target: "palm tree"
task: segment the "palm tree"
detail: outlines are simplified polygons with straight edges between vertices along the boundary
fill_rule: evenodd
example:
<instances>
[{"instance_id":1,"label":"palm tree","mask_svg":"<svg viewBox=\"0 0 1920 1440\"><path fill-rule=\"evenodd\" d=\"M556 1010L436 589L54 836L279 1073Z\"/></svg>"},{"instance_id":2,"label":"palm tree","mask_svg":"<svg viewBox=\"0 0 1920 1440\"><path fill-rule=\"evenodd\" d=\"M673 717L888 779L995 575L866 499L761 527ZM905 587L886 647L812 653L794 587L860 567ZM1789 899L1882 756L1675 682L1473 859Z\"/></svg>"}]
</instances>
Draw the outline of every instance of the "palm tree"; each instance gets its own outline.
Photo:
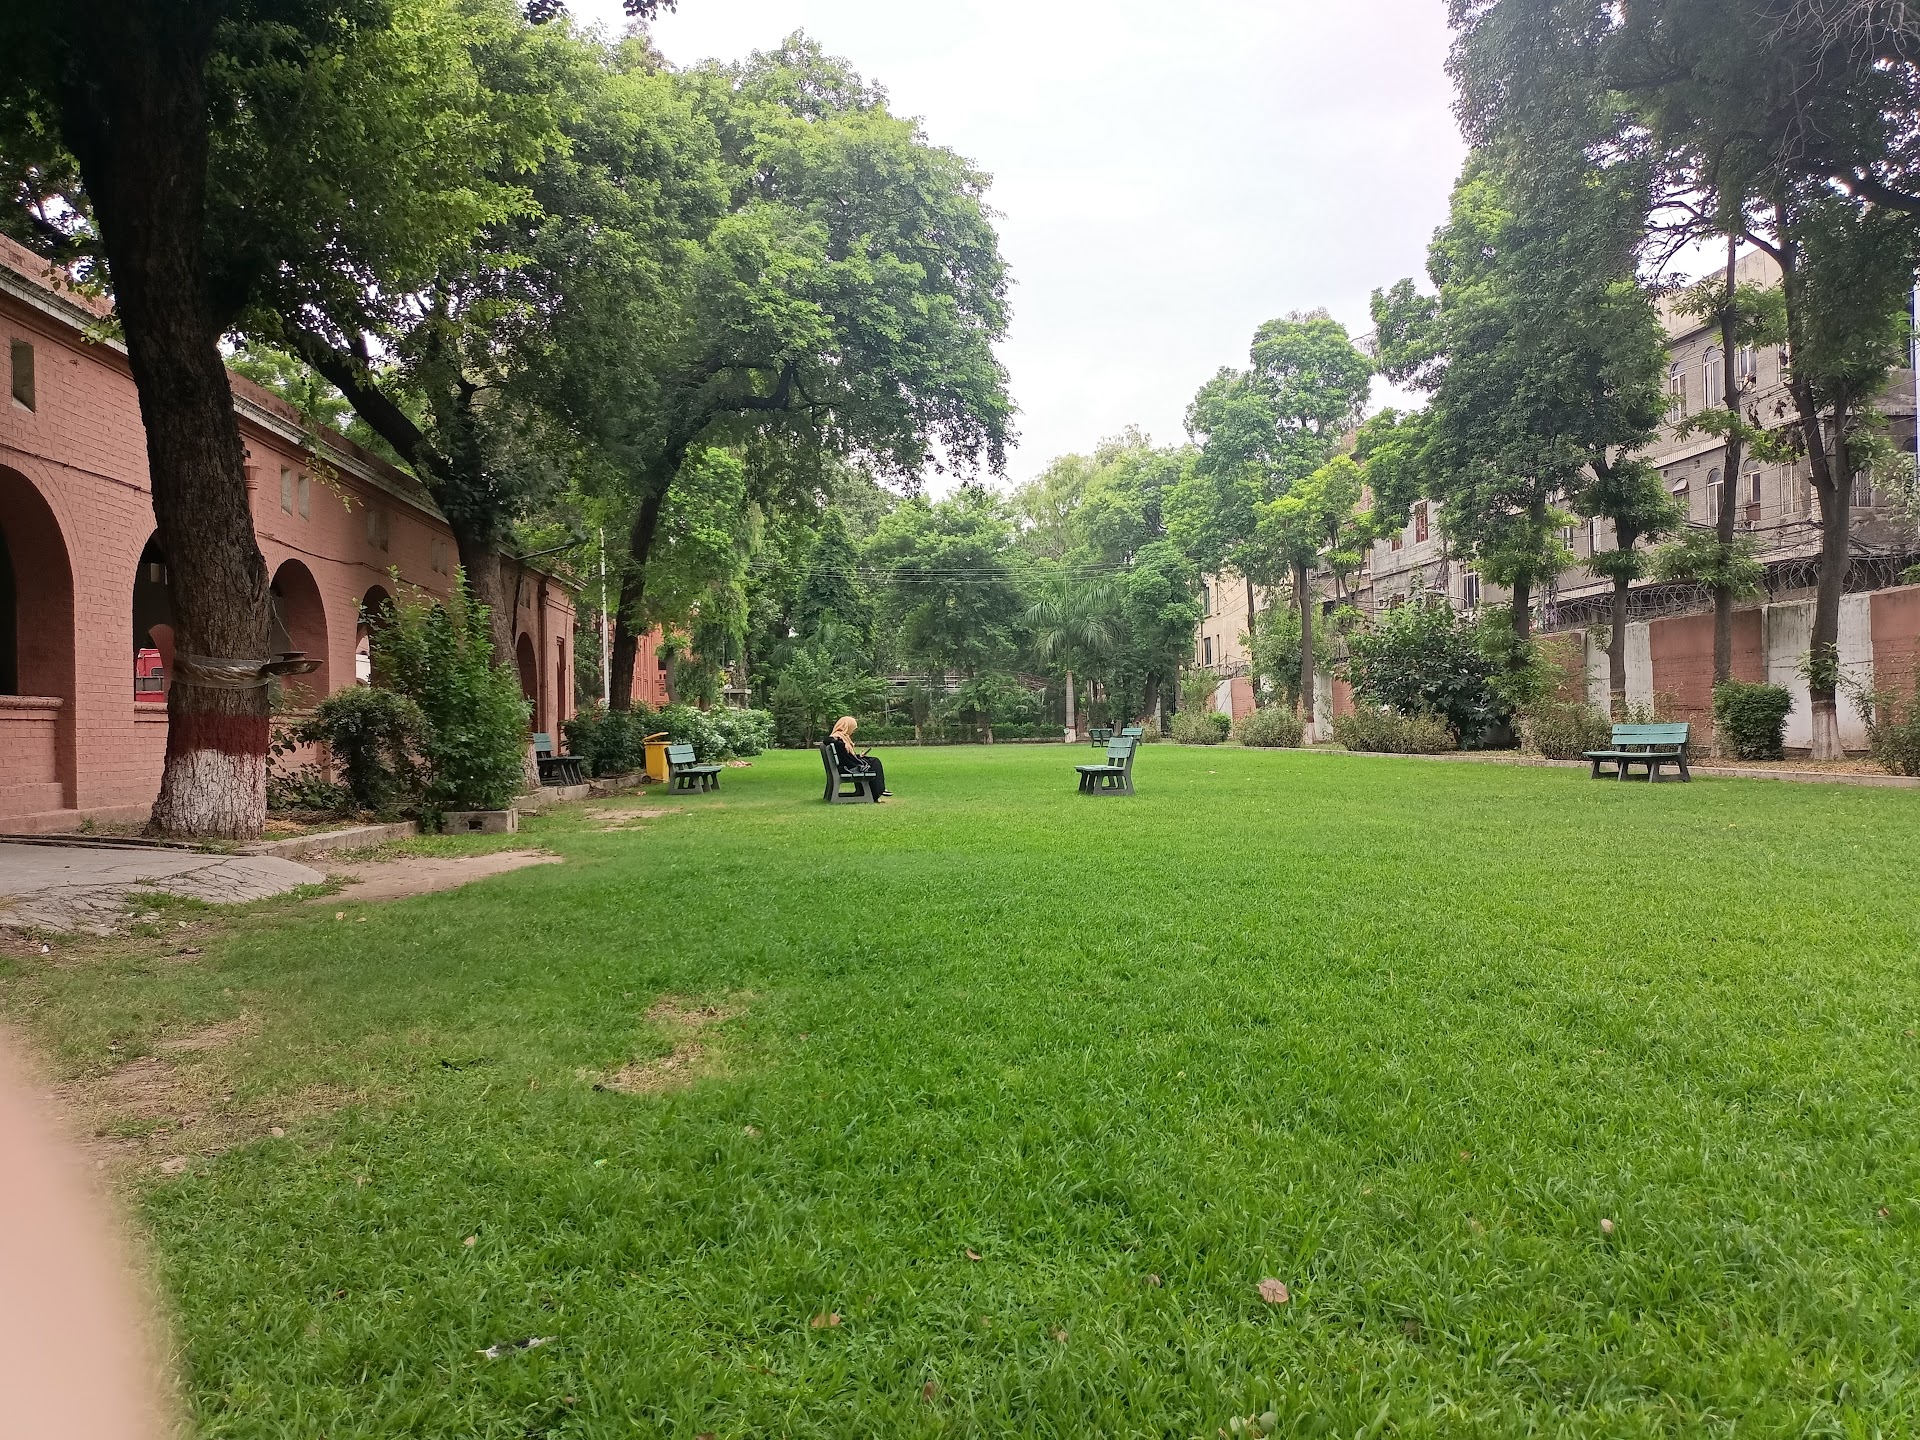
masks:
<instances>
[{"instance_id":1,"label":"palm tree","mask_svg":"<svg viewBox=\"0 0 1920 1440\"><path fill-rule=\"evenodd\" d=\"M1069 734L1077 734L1075 672L1097 667L1112 654L1122 640L1118 594L1110 580L1076 580L1056 573L1042 580L1023 618L1032 635L1034 656L1045 666L1059 666L1064 671L1066 694L1066 721Z\"/></svg>"}]
</instances>

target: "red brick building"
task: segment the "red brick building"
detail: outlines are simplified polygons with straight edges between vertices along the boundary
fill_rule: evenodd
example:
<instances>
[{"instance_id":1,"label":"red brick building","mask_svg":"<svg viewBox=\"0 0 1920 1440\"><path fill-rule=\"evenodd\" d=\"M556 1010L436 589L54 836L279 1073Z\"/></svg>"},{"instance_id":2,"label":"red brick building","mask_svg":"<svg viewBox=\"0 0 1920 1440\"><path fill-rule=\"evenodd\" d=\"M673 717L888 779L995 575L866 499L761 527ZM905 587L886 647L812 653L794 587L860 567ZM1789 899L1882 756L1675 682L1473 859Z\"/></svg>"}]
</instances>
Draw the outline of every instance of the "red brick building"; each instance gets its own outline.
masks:
<instances>
[{"instance_id":1,"label":"red brick building","mask_svg":"<svg viewBox=\"0 0 1920 1440\"><path fill-rule=\"evenodd\" d=\"M136 670L171 669L172 632L166 557L156 539L139 405L123 347L94 333L107 307L54 284L43 261L0 239L0 355L9 388L0 394L0 832L71 830L86 820L143 820L158 790L166 741L164 681L136 686ZM329 431L312 434L280 398L235 375L233 383L257 538L272 579L275 650L302 651L321 664L306 682L315 698L364 678L367 637L361 609L388 596L396 571L404 584L445 595L458 565L452 533L419 481ZM574 708L574 598L565 581L528 566L520 576L514 657L539 730L557 733Z\"/></svg>"}]
</instances>

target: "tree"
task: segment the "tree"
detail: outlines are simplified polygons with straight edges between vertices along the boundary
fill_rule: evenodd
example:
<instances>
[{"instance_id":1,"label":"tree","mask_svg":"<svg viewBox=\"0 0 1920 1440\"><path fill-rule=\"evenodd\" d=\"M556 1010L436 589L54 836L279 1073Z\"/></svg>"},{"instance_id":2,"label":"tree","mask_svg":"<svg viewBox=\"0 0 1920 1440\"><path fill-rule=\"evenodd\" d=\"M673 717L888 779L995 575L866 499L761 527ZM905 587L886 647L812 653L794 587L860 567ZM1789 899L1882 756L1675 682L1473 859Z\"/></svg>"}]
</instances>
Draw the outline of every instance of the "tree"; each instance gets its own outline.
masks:
<instances>
[{"instance_id":1,"label":"tree","mask_svg":"<svg viewBox=\"0 0 1920 1440\"><path fill-rule=\"evenodd\" d=\"M1479 642L1474 622L1437 598L1421 598L1382 612L1369 627L1349 639L1348 679L1357 700L1408 715L1431 714L1441 717L1463 748L1478 743L1490 729L1509 718L1493 684L1497 667Z\"/></svg>"},{"instance_id":2,"label":"tree","mask_svg":"<svg viewBox=\"0 0 1920 1440\"><path fill-rule=\"evenodd\" d=\"M1305 719L1312 722L1315 701L1315 639L1313 621L1314 598L1309 581L1322 553L1340 540L1362 496L1362 470L1351 458L1340 455L1288 488L1284 494L1258 508L1257 545L1288 569L1297 617L1298 635L1298 704Z\"/></svg>"},{"instance_id":3,"label":"tree","mask_svg":"<svg viewBox=\"0 0 1920 1440\"><path fill-rule=\"evenodd\" d=\"M1006 506L998 497L979 487L963 486L938 503L913 498L884 519L868 548L868 561L887 575L882 594L883 618L893 630L902 654L932 675L955 671L968 678L1006 666L1018 649L1017 624L1026 607L1014 564L1014 529Z\"/></svg>"},{"instance_id":4,"label":"tree","mask_svg":"<svg viewBox=\"0 0 1920 1440\"><path fill-rule=\"evenodd\" d=\"M983 200L986 177L888 110L884 94L798 36L737 66L709 66L687 77L698 110L717 134L727 190L725 213L691 246L683 280L669 289L664 323L649 327L623 363L657 402L634 410L628 543L615 666L615 706L622 706L660 515L688 454L701 443L764 444L800 457L857 456L877 471L917 481L930 464L960 470L1002 467L1009 412L1004 372L990 349L1005 329L1006 272Z\"/></svg>"},{"instance_id":5,"label":"tree","mask_svg":"<svg viewBox=\"0 0 1920 1440\"><path fill-rule=\"evenodd\" d=\"M1076 671L1083 675L1108 663L1121 643L1120 591L1109 577L1042 571L1024 615L1022 624L1031 636L1034 656L1046 667L1057 667L1064 675L1066 729L1077 734L1076 697Z\"/></svg>"},{"instance_id":6,"label":"tree","mask_svg":"<svg viewBox=\"0 0 1920 1440\"><path fill-rule=\"evenodd\" d=\"M1200 576L1192 560L1172 540L1160 539L1144 544L1125 573L1120 610L1129 636L1117 677L1128 697L1138 696L1138 715L1160 714L1164 720L1165 697L1173 692L1180 663L1192 651L1194 629L1202 617L1199 589Z\"/></svg>"},{"instance_id":7,"label":"tree","mask_svg":"<svg viewBox=\"0 0 1920 1440\"><path fill-rule=\"evenodd\" d=\"M1235 569L1248 584L1248 614L1253 614L1253 586L1275 586L1290 572L1287 562L1260 544L1260 506L1279 498L1330 459L1338 442L1359 420L1369 392L1372 367L1341 326L1320 310L1266 322L1255 334L1247 371L1224 369L1202 387L1187 411L1187 430L1202 447L1193 467L1168 496L1168 527L1173 537L1206 572Z\"/></svg>"}]
</instances>

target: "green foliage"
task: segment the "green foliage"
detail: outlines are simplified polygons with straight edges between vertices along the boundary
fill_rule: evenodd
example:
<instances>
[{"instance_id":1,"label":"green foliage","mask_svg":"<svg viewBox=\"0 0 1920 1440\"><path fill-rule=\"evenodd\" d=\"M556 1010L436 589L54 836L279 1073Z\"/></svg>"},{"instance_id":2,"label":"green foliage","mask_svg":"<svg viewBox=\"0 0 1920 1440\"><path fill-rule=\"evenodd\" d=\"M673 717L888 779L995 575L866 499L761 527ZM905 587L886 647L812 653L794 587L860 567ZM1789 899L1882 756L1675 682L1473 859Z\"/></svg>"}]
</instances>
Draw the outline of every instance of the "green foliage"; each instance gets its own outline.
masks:
<instances>
[{"instance_id":1,"label":"green foliage","mask_svg":"<svg viewBox=\"0 0 1920 1440\"><path fill-rule=\"evenodd\" d=\"M1304 734L1304 720L1290 709L1275 705L1269 705L1257 709L1240 719L1233 729L1233 738L1244 746L1260 748L1299 748Z\"/></svg>"},{"instance_id":2,"label":"green foliage","mask_svg":"<svg viewBox=\"0 0 1920 1440\"><path fill-rule=\"evenodd\" d=\"M1738 534L1731 544L1723 545L1714 532L1689 528L1653 553L1653 573L1662 580L1691 580L1711 587L1727 589L1735 598L1748 598L1762 593L1765 568L1759 557L1758 541L1752 534Z\"/></svg>"},{"instance_id":3,"label":"green foliage","mask_svg":"<svg viewBox=\"0 0 1920 1440\"><path fill-rule=\"evenodd\" d=\"M357 686L338 690L323 700L299 727L298 736L303 743L326 745L353 808L392 820L413 807L422 791L424 774L422 755L426 747L427 723L418 705L408 696L386 688Z\"/></svg>"},{"instance_id":4,"label":"green foliage","mask_svg":"<svg viewBox=\"0 0 1920 1440\"><path fill-rule=\"evenodd\" d=\"M1866 720L1870 757L1883 768L1896 775L1920 776L1920 666L1916 666L1904 694L1893 688L1852 687L1853 699Z\"/></svg>"},{"instance_id":5,"label":"green foliage","mask_svg":"<svg viewBox=\"0 0 1920 1440\"><path fill-rule=\"evenodd\" d=\"M1183 709L1175 714L1170 725L1172 739L1181 744L1192 745L1216 745L1225 741L1231 733L1232 723L1230 717L1217 711Z\"/></svg>"},{"instance_id":6,"label":"green foliage","mask_svg":"<svg viewBox=\"0 0 1920 1440\"><path fill-rule=\"evenodd\" d=\"M373 634L374 669L386 686L414 702L423 726L419 748L427 770L420 798L425 811L503 809L524 788L529 710L512 667L495 664L486 609L473 601L462 578L457 578L446 604L422 595L397 599Z\"/></svg>"},{"instance_id":7,"label":"green foliage","mask_svg":"<svg viewBox=\"0 0 1920 1440\"><path fill-rule=\"evenodd\" d=\"M1460 748L1451 723L1441 715L1419 712L1408 714L1363 707L1352 714L1334 717L1333 728L1335 742L1351 751L1396 754L1433 754L1450 752Z\"/></svg>"},{"instance_id":8,"label":"green foliage","mask_svg":"<svg viewBox=\"0 0 1920 1440\"><path fill-rule=\"evenodd\" d=\"M741 707L721 706L707 712L708 723L720 740L723 753L742 758L759 755L772 744L776 729L775 717L770 711Z\"/></svg>"},{"instance_id":9,"label":"green foliage","mask_svg":"<svg viewBox=\"0 0 1920 1440\"><path fill-rule=\"evenodd\" d=\"M309 765L290 771L282 771L272 767L272 751L270 747L270 765L266 786L268 812L276 816L299 815L316 815L332 818L345 817L355 812L353 796L346 786L332 779L320 767Z\"/></svg>"},{"instance_id":10,"label":"green foliage","mask_svg":"<svg viewBox=\"0 0 1920 1440\"><path fill-rule=\"evenodd\" d=\"M970 677L958 687L948 701L947 712L963 726L974 727L991 739L1000 725L1032 727L1040 710L1040 698L1008 674L988 672Z\"/></svg>"},{"instance_id":11,"label":"green foliage","mask_svg":"<svg viewBox=\"0 0 1920 1440\"><path fill-rule=\"evenodd\" d=\"M1364 706L1384 707L1404 716L1440 716L1460 747L1477 745L1512 712L1492 683L1503 666L1484 652L1479 622L1457 615L1443 600L1425 599L1398 606L1378 615L1371 626L1349 637L1348 679L1356 700Z\"/></svg>"},{"instance_id":12,"label":"green foliage","mask_svg":"<svg viewBox=\"0 0 1920 1440\"><path fill-rule=\"evenodd\" d=\"M627 711L610 711L596 701L581 709L562 725L570 753L581 758L593 776L602 777L630 774L644 766L644 737L658 730L655 714L645 705L637 704Z\"/></svg>"},{"instance_id":13,"label":"green foliage","mask_svg":"<svg viewBox=\"0 0 1920 1440\"><path fill-rule=\"evenodd\" d=\"M1713 688L1713 712L1716 740L1721 752L1738 759L1779 759L1784 757L1783 741L1786 720L1794 705L1791 693L1783 687L1726 680Z\"/></svg>"},{"instance_id":14,"label":"green foliage","mask_svg":"<svg viewBox=\"0 0 1920 1440\"><path fill-rule=\"evenodd\" d=\"M1550 759L1578 760L1588 751L1606 748L1611 737L1611 720L1588 703L1545 700L1528 707L1518 718L1524 750Z\"/></svg>"},{"instance_id":15,"label":"green foliage","mask_svg":"<svg viewBox=\"0 0 1920 1440\"><path fill-rule=\"evenodd\" d=\"M889 579L883 595L884 615L895 633L901 654L924 671L957 671L968 676L1006 664L1018 650L1017 624L1025 608L1015 567L1014 530L1006 504L995 494L981 487L963 486L939 502L911 499L883 519L868 550L870 560L886 569Z\"/></svg>"},{"instance_id":16,"label":"green foliage","mask_svg":"<svg viewBox=\"0 0 1920 1440\"><path fill-rule=\"evenodd\" d=\"M797 648L772 690L771 710L782 745L805 745L819 742L841 716L869 711L885 693L884 681L840 662L825 647Z\"/></svg>"}]
</instances>

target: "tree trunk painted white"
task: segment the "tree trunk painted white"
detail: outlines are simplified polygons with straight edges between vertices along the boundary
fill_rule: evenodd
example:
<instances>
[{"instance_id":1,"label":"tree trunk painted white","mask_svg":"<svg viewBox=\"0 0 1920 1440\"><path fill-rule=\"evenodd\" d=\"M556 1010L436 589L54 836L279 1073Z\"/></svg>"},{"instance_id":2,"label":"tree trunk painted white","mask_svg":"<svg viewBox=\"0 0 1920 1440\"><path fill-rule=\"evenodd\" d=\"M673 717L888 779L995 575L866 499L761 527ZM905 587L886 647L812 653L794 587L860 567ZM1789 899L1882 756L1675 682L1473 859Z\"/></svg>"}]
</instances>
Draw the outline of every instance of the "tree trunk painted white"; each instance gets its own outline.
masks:
<instances>
[{"instance_id":1,"label":"tree trunk painted white","mask_svg":"<svg viewBox=\"0 0 1920 1440\"><path fill-rule=\"evenodd\" d=\"M263 832L266 815L266 755L225 748L201 748L170 753L166 760L161 791L152 814L154 827L164 834L204 838L253 839Z\"/></svg>"},{"instance_id":2,"label":"tree trunk painted white","mask_svg":"<svg viewBox=\"0 0 1920 1440\"><path fill-rule=\"evenodd\" d=\"M1066 694L1065 707L1067 738L1070 744L1077 736L1075 678L1072 669L1067 669L1065 673Z\"/></svg>"}]
</instances>

